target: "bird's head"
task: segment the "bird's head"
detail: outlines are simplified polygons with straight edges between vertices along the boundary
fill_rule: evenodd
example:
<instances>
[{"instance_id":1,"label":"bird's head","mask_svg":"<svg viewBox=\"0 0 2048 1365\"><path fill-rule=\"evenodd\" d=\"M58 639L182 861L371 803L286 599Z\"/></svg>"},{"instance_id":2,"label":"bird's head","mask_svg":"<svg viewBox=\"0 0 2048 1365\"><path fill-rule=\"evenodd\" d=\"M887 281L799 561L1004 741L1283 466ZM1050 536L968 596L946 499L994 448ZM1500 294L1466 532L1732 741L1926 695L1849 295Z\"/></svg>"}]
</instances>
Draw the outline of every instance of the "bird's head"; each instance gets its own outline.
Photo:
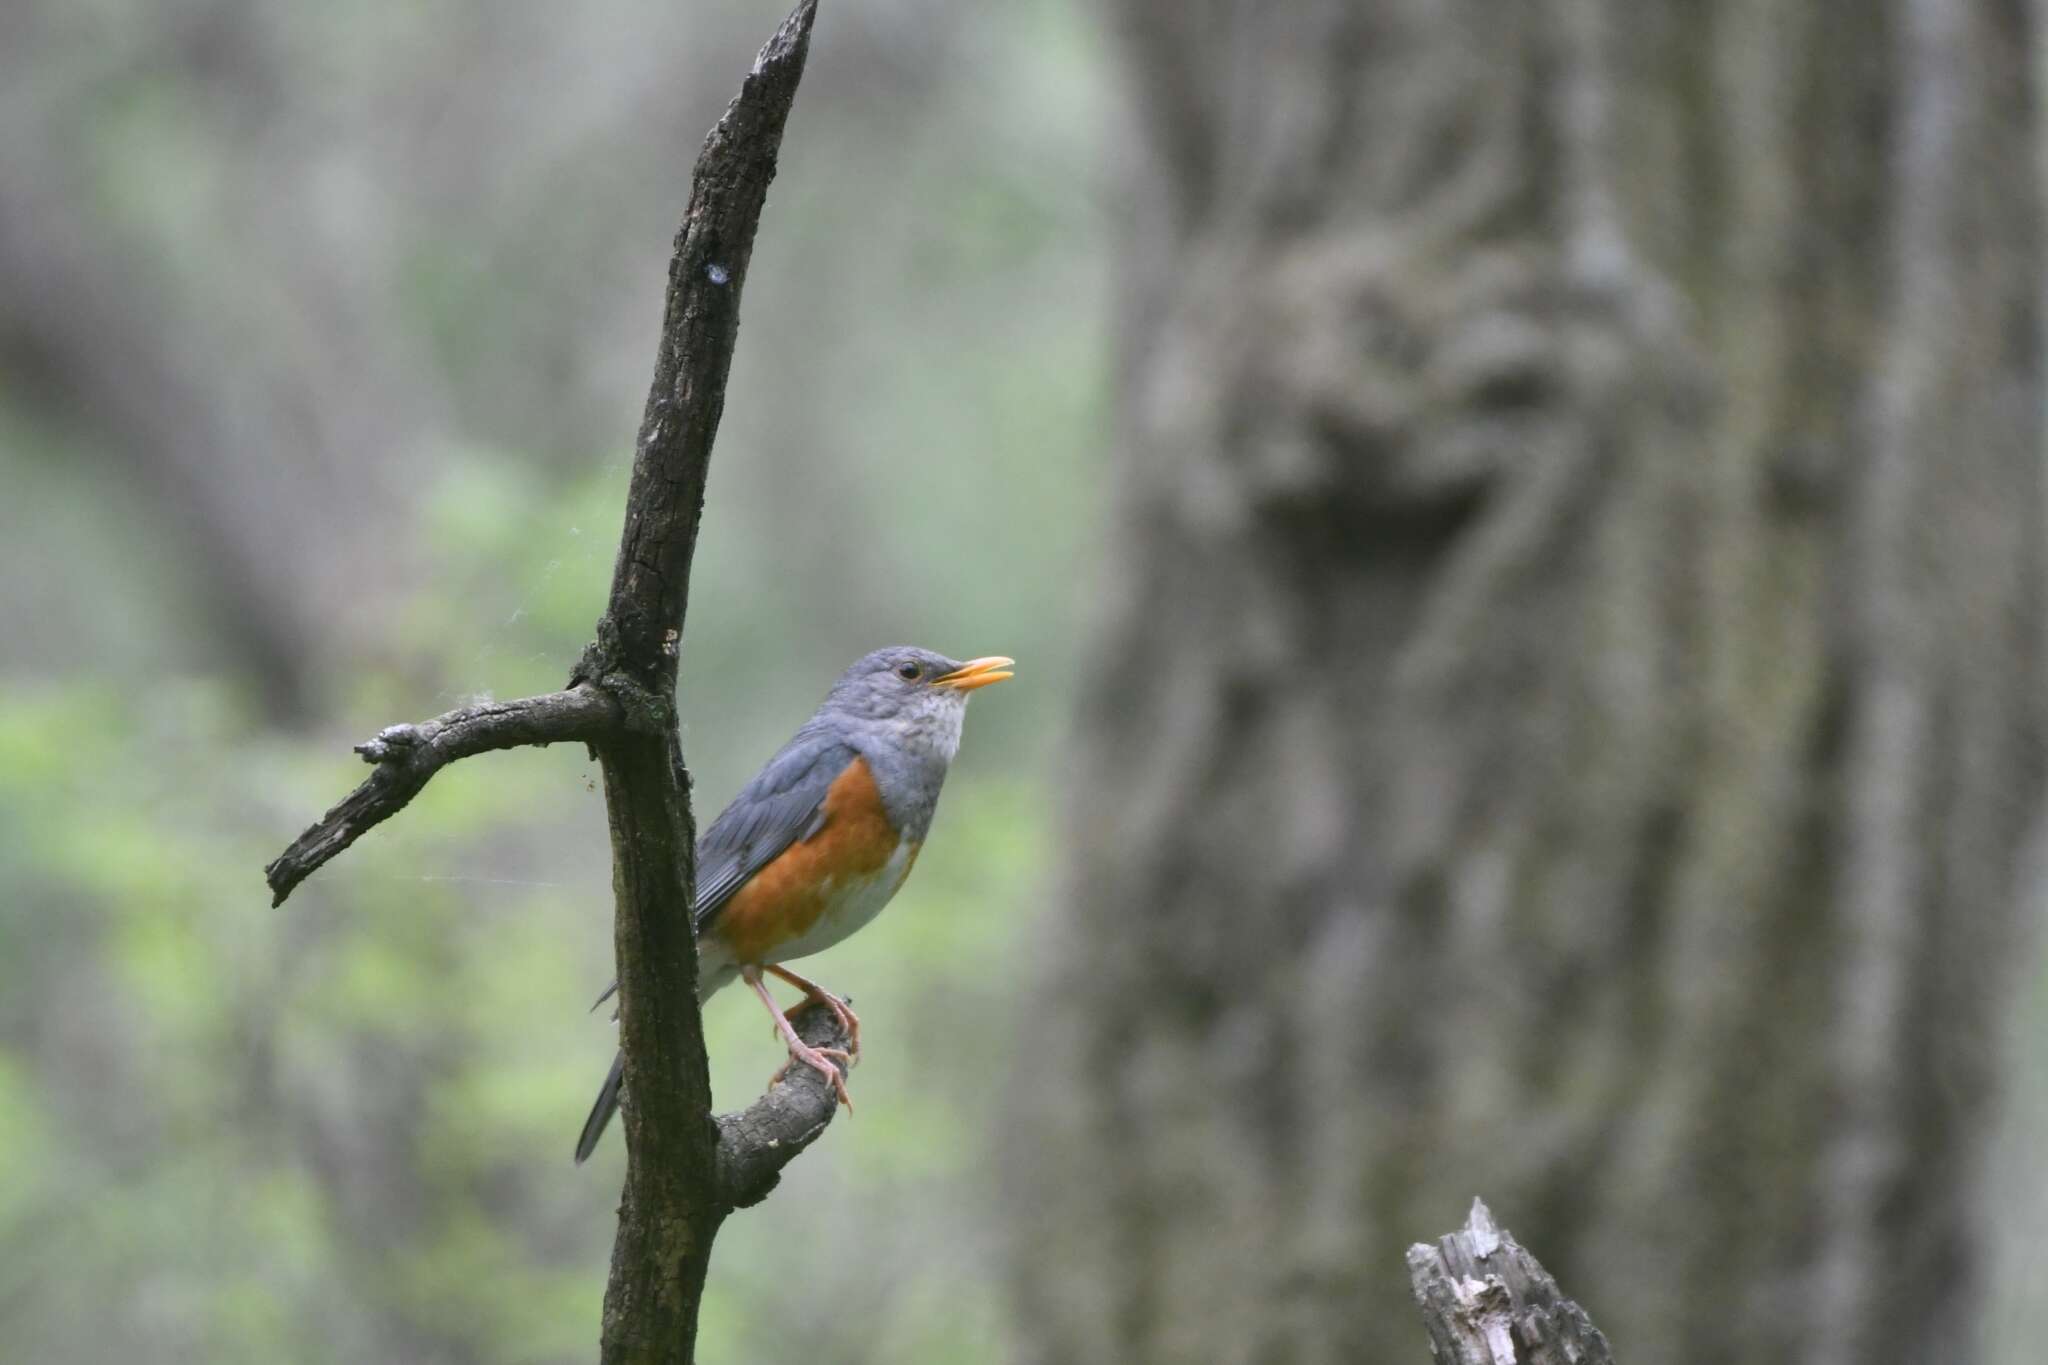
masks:
<instances>
[{"instance_id":1,"label":"bird's head","mask_svg":"<svg viewBox=\"0 0 2048 1365\"><path fill-rule=\"evenodd\" d=\"M1012 658L988 656L962 662L921 648L898 646L873 651L848 668L835 683L825 707L854 720L887 726L908 744L940 750L948 760L957 748L966 703L972 691L1012 678Z\"/></svg>"}]
</instances>

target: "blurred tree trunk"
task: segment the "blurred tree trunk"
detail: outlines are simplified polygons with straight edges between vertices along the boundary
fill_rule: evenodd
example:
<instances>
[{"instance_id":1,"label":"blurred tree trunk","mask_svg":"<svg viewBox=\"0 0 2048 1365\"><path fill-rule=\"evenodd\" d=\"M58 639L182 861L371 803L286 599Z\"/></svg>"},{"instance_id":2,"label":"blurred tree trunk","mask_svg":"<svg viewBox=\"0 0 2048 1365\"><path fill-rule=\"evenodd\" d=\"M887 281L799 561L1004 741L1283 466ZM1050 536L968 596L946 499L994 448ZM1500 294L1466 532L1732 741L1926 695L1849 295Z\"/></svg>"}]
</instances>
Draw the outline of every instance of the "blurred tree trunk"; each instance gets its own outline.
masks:
<instances>
[{"instance_id":1,"label":"blurred tree trunk","mask_svg":"<svg viewBox=\"0 0 2048 1365\"><path fill-rule=\"evenodd\" d=\"M1484 1194L1608 1330L1622 1361L1871 1362L1968 1359L1979 1283L1975 1198L2043 791L2040 254L2028 11L1992 0L1693 4L1683 0L1122 0L1118 10L1142 151L1128 241L1111 597L1099 622L1066 832L1072 849L1019 1117L1018 1295L1041 1361L1418 1361L1425 1346L1405 1303L1399 1252Z\"/></svg>"}]
</instances>

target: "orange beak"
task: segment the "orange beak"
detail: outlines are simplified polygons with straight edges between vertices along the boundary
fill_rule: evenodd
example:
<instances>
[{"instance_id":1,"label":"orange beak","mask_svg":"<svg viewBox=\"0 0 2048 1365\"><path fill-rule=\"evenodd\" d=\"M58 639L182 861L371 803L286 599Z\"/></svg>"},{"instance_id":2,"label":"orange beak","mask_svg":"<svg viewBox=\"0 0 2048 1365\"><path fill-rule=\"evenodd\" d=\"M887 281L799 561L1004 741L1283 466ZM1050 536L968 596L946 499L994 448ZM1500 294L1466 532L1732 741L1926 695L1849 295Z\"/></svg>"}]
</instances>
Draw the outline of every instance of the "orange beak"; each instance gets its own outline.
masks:
<instances>
[{"instance_id":1,"label":"orange beak","mask_svg":"<svg viewBox=\"0 0 2048 1365\"><path fill-rule=\"evenodd\" d=\"M933 680L933 685L950 688L962 692L967 692L1009 679L1015 675L1010 671L1015 661L1005 656L987 656L969 661L954 671Z\"/></svg>"}]
</instances>

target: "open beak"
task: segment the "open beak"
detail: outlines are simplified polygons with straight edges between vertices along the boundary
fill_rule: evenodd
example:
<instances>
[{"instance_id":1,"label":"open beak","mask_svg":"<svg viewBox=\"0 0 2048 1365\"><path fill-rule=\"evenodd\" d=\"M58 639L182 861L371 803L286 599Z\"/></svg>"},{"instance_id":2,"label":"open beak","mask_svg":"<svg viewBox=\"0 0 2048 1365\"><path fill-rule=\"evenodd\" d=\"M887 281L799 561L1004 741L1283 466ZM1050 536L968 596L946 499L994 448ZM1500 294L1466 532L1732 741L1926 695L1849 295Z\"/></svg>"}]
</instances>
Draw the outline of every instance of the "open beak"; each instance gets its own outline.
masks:
<instances>
[{"instance_id":1,"label":"open beak","mask_svg":"<svg viewBox=\"0 0 2048 1365\"><path fill-rule=\"evenodd\" d=\"M988 656L969 661L957 669L934 680L932 685L950 688L964 693L1009 679L1015 675L1010 671L1015 661L1005 656Z\"/></svg>"}]
</instances>

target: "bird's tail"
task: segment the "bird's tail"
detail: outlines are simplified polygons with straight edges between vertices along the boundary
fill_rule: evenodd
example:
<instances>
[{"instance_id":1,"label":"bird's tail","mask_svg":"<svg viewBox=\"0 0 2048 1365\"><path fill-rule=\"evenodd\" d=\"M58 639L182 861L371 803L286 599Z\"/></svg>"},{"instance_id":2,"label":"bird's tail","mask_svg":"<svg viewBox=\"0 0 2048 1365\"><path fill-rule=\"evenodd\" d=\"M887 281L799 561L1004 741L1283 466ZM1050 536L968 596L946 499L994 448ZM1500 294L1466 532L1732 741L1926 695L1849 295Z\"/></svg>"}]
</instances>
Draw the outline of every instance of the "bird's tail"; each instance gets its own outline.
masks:
<instances>
[{"instance_id":1,"label":"bird's tail","mask_svg":"<svg viewBox=\"0 0 2048 1365\"><path fill-rule=\"evenodd\" d=\"M615 1058L583 1127L575 1150L575 1161L579 1166L590 1156L618 1108L623 1076L623 1054L619 1053Z\"/></svg>"}]
</instances>

